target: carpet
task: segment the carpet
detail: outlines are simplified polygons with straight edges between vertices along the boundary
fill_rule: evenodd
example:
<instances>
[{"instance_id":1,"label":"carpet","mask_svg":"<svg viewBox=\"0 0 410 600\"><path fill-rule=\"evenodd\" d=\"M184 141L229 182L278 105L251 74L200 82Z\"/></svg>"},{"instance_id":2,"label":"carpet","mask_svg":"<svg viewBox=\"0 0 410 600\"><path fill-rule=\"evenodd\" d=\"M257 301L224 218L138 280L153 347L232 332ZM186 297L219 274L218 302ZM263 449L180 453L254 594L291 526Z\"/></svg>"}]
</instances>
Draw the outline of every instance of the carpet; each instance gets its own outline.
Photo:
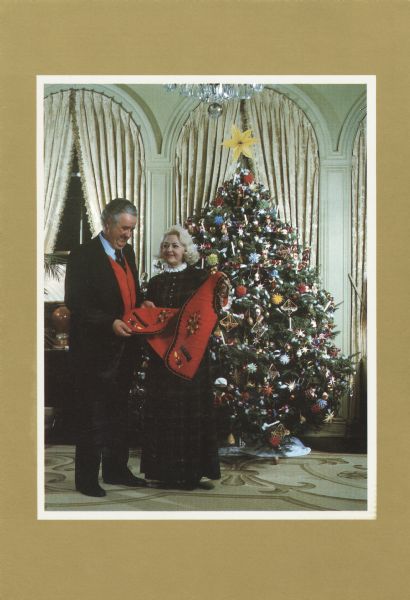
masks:
<instances>
[{"instance_id":1,"label":"carpet","mask_svg":"<svg viewBox=\"0 0 410 600\"><path fill-rule=\"evenodd\" d=\"M153 487L133 488L117 485L101 484L108 493L105 498L91 498L76 492L74 485L74 446L52 445L45 449L45 511L263 511L367 511L367 462L365 454L346 454L313 451L305 456L279 459L278 465L272 459L245 455L221 457L221 479L212 483L213 489L198 489L191 491L163 489ZM134 474L139 475L139 452L135 450L131 452L129 464Z\"/></svg>"}]
</instances>

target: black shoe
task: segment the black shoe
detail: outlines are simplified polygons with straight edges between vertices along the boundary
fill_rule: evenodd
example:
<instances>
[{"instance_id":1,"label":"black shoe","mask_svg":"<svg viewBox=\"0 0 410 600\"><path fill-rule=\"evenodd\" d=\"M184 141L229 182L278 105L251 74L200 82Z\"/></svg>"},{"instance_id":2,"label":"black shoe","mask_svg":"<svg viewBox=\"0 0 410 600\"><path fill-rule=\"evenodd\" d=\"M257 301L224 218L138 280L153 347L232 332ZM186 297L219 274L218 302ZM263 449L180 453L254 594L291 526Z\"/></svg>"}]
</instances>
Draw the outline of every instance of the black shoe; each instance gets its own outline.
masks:
<instances>
[{"instance_id":1,"label":"black shoe","mask_svg":"<svg viewBox=\"0 0 410 600\"><path fill-rule=\"evenodd\" d=\"M197 489L198 485L199 485L198 482L192 482L186 481L188 482L181 482L176 485L176 488L181 490L192 491L196 489Z\"/></svg>"},{"instance_id":2,"label":"black shoe","mask_svg":"<svg viewBox=\"0 0 410 600\"><path fill-rule=\"evenodd\" d=\"M198 484L198 488L202 489L203 490L210 490L214 489L215 486L214 485L211 481L200 481Z\"/></svg>"},{"instance_id":3,"label":"black shoe","mask_svg":"<svg viewBox=\"0 0 410 600\"><path fill-rule=\"evenodd\" d=\"M122 485L130 487L145 487L147 484L145 480L141 478L136 477L131 472L127 474L122 476L108 477L104 478L104 482L108 484L118 485Z\"/></svg>"},{"instance_id":4,"label":"black shoe","mask_svg":"<svg viewBox=\"0 0 410 600\"><path fill-rule=\"evenodd\" d=\"M87 496L96 497L102 497L106 496L106 491L97 484L93 485L86 485L82 486L76 485L76 490L83 494Z\"/></svg>"}]
</instances>

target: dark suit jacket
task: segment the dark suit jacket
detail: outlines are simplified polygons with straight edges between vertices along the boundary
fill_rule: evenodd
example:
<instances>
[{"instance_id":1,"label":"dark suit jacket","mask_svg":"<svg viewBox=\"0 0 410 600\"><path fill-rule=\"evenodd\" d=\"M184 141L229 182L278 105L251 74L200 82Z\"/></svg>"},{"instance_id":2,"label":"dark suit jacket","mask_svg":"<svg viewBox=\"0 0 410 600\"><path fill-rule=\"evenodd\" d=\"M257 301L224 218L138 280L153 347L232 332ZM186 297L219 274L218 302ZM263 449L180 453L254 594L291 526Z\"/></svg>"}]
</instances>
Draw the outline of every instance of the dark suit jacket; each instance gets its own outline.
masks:
<instances>
[{"instance_id":1,"label":"dark suit jacket","mask_svg":"<svg viewBox=\"0 0 410 600\"><path fill-rule=\"evenodd\" d=\"M110 384L120 376L127 379L123 385L129 385L132 374L132 366L128 364L127 369L123 369L124 363L137 353L138 344L134 338L122 338L115 335L112 329L113 320L122 318L124 310L120 289L108 256L105 252L98 235L89 242L78 247L70 253L67 266L65 285L65 303L71 312L70 327L70 351L75 374L82 380L86 379L92 387L98 384ZM137 307L142 301L135 261L135 253L128 243L123 250L134 277L136 287Z\"/></svg>"}]
</instances>

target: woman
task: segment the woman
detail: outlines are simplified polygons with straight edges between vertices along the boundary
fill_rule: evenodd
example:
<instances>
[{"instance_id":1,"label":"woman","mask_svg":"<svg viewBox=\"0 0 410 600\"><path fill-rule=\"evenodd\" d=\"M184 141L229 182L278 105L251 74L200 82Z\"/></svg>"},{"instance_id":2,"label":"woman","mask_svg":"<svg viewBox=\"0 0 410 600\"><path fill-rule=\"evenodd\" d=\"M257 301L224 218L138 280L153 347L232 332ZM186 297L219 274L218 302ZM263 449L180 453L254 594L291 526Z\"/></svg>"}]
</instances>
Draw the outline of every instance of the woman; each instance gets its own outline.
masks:
<instances>
[{"instance_id":1,"label":"woman","mask_svg":"<svg viewBox=\"0 0 410 600\"><path fill-rule=\"evenodd\" d=\"M207 348L193 377L189 379L168 368L161 357L150 348L150 357L147 375L147 400L144 413L144 433L141 464L141 470L147 479L156 480L169 487L192 490L199 486L202 476L215 480L220 478L220 471L210 372L209 352ZM160 248L160 257L164 264L164 271L149 281L145 306L151 302L157 307L176 309L187 306L187 302L209 278L208 272L193 266L198 260L199 255L188 232L178 225L168 230L164 235ZM206 347L209 338L207 334L205 341ZM195 326L190 333L195 333Z\"/></svg>"}]
</instances>

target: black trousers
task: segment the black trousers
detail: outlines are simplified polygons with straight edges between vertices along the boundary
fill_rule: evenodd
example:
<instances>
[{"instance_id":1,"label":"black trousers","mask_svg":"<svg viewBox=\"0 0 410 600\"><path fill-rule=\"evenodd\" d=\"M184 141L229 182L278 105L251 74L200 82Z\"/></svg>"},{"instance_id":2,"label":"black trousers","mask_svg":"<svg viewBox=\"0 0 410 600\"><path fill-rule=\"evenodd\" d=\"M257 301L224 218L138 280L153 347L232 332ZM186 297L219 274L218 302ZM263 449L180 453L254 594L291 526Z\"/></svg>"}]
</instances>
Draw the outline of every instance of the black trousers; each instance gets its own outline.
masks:
<instances>
[{"instance_id":1,"label":"black trousers","mask_svg":"<svg viewBox=\"0 0 410 600\"><path fill-rule=\"evenodd\" d=\"M129 386L124 387L117 384L97 381L84 381L78 390L77 399L77 437L75 463L75 482L77 487L97 484L100 466L102 462L102 472L103 478L114 478L118 476L125 475L128 471L127 463L129 458L129 450L127 436L128 410L128 396Z\"/></svg>"}]
</instances>

